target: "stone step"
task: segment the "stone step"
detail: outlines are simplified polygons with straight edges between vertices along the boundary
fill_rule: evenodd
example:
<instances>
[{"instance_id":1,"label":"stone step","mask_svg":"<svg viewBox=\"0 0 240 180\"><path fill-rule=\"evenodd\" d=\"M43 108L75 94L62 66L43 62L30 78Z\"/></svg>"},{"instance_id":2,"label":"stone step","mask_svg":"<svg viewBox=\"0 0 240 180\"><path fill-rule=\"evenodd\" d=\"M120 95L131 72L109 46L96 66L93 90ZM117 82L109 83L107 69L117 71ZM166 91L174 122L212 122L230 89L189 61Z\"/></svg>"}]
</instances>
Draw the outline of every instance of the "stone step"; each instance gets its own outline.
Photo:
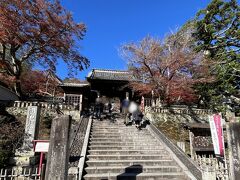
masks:
<instances>
[{"instance_id":1,"label":"stone step","mask_svg":"<svg viewBox=\"0 0 240 180\"><path fill-rule=\"evenodd\" d=\"M148 133L148 131L146 130L139 130L135 127L132 129L127 128L129 129L122 128L114 129L94 129L94 128L90 130L93 132L113 132L111 133L118 132L137 132L144 133Z\"/></svg>"},{"instance_id":2,"label":"stone step","mask_svg":"<svg viewBox=\"0 0 240 180\"><path fill-rule=\"evenodd\" d=\"M87 180L117 180L163 180L170 179L177 180L185 180L187 179L182 170L172 158L169 153L165 150L164 145L155 138L152 135L146 128L139 130L134 126L125 126L123 122L123 118L118 118L113 122L107 120L99 121L94 119L91 129L87 155L85 165L85 172L87 173L83 178Z\"/></svg>"},{"instance_id":3,"label":"stone step","mask_svg":"<svg viewBox=\"0 0 240 180\"><path fill-rule=\"evenodd\" d=\"M171 160L171 157L167 154L156 154L158 155L150 154L140 154L134 155L136 154L132 154L130 155L87 155L87 158L90 160Z\"/></svg>"},{"instance_id":4,"label":"stone step","mask_svg":"<svg viewBox=\"0 0 240 180\"><path fill-rule=\"evenodd\" d=\"M125 137L131 136L135 137L133 136L139 136L143 137L147 136L151 137L151 135L147 133L143 134L144 133L137 133L133 132L127 133L128 132L124 133L94 133L94 132L89 134L92 136L98 137L100 136L104 136L106 137L117 136L115 135Z\"/></svg>"},{"instance_id":5,"label":"stone step","mask_svg":"<svg viewBox=\"0 0 240 180\"><path fill-rule=\"evenodd\" d=\"M133 137L137 136L146 137L151 137L153 138L150 133L144 132L145 133L133 132L96 132L98 133L94 132L91 132L90 135L99 136L104 136L102 135L107 136L112 136L127 137L125 136L129 137L127 136Z\"/></svg>"},{"instance_id":6,"label":"stone step","mask_svg":"<svg viewBox=\"0 0 240 180\"><path fill-rule=\"evenodd\" d=\"M90 174L103 173L120 173L118 174L125 173L145 173L160 172L164 173L169 172L182 172L181 168L178 167L173 165L171 166L144 166L144 167L140 165L135 165L133 166L126 167L124 166L109 166L93 167L89 167L85 168L86 172Z\"/></svg>"},{"instance_id":7,"label":"stone step","mask_svg":"<svg viewBox=\"0 0 240 180\"><path fill-rule=\"evenodd\" d=\"M168 159L164 159L166 160L106 160L90 160L86 161L86 164L89 166L99 167L102 166L126 166L139 165L139 164L143 166L163 166L176 165L176 162L172 160Z\"/></svg>"},{"instance_id":8,"label":"stone step","mask_svg":"<svg viewBox=\"0 0 240 180\"><path fill-rule=\"evenodd\" d=\"M143 144L146 143L151 142L151 144L159 145L160 144L157 140L143 139L138 138L134 139L130 139L130 138L128 139L111 139L99 140L91 139L90 138L89 143L93 144L92 143L116 143L116 142L119 143L133 143L137 144L139 143Z\"/></svg>"},{"instance_id":9,"label":"stone step","mask_svg":"<svg viewBox=\"0 0 240 180\"><path fill-rule=\"evenodd\" d=\"M102 135L100 136L90 135L90 139L93 139L91 138L96 139L94 138L103 139L109 139L115 141L118 139L121 140L119 139L123 140L121 139L137 140L146 140L147 142L151 141L150 142L152 141L161 142L156 139L152 137L146 136L146 137L139 135L131 136L127 135L121 136L123 135L118 135L118 137L114 136L110 136L106 135L107 136Z\"/></svg>"},{"instance_id":10,"label":"stone step","mask_svg":"<svg viewBox=\"0 0 240 180\"><path fill-rule=\"evenodd\" d=\"M109 131L91 131L90 135L91 134L95 134L99 135L103 134L108 135L127 135L125 134L133 135L137 134L138 135L147 135L151 136L150 132L141 132L138 130L136 131L111 131L113 132Z\"/></svg>"},{"instance_id":11,"label":"stone step","mask_svg":"<svg viewBox=\"0 0 240 180\"><path fill-rule=\"evenodd\" d=\"M165 148L162 146L143 146L139 145L131 146L117 146L101 145L91 145L90 144L89 149L94 150L146 150L150 149L155 150L157 149L160 150Z\"/></svg>"},{"instance_id":12,"label":"stone step","mask_svg":"<svg viewBox=\"0 0 240 180\"><path fill-rule=\"evenodd\" d=\"M136 127L134 126L130 126L120 125L114 126L108 125L110 126L93 126L90 128L94 129L99 130L97 129L102 130L113 130L126 129L126 130L129 129L136 129Z\"/></svg>"},{"instance_id":13,"label":"stone step","mask_svg":"<svg viewBox=\"0 0 240 180\"><path fill-rule=\"evenodd\" d=\"M117 130L122 128L127 129L134 127L135 126L127 126L123 125L119 126L110 126L112 125L106 126L97 126L93 125L92 128L97 129L113 129Z\"/></svg>"},{"instance_id":14,"label":"stone step","mask_svg":"<svg viewBox=\"0 0 240 180\"><path fill-rule=\"evenodd\" d=\"M94 121L92 127L126 127L126 126L123 122L117 123L106 122L100 123L96 123Z\"/></svg>"},{"instance_id":15,"label":"stone step","mask_svg":"<svg viewBox=\"0 0 240 180\"><path fill-rule=\"evenodd\" d=\"M167 154L169 153L165 150L153 150L150 149L146 150L88 150L89 154L94 155L100 154L102 155L107 154L111 155L116 154L114 155L119 154L117 155L124 154L130 154L128 155L133 154Z\"/></svg>"},{"instance_id":16,"label":"stone step","mask_svg":"<svg viewBox=\"0 0 240 180\"><path fill-rule=\"evenodd\" d=\"M96 134L92 133L94 134L90 134L90 137L101 138L123 138L127 137L138 138L149 138L154 139L151 135L145 134L126 134L114 133L110 134L104 133L106 134L102 133L100 134Z\"/></svg>"},{"instance_id":17,"label":"stone step","mask_svg":"<svg viewBox=\"0 0 240 180\"><path fill-rule=\"evenodd\" d=\"M90 134L91 139L92 137L95 138L118 138L123 136L115 135L117 134L111 135L106 135L104 134L96 136L97 135L92 135Z\"/></svg>"},{"instance_id":18,"label":"stone step","mask_svg":"<svg viewBox=\"0 0 240 180\"><path fill-rule=\"evenodd\" d=\"M177 173L139 173L141 174L135 173L125 173L121 174L115 173L97 174L88 174L84 176L84 179L87 180L95 180L97 179L104 180L102 179L107 180L128 180L164 180L168 179L175 180L182 180L186 179L183 173L179 172L175 172Z\"/></svg>"},{"instance_id":19,"label":"stone step","mask_svg":"<svg viewBox=\"0 0 240 180\"><path fill-rule=\"evenodd\" d=\"M129 141L123 142L97 142L93 141L88 143L91 145L103 145L116 146L114 145L119 146L133 146L138 145L145 146L149 146L160 145L156 142L148 142L150 143L146 142L137 142L139 141L133 142L127 142Z\"/></svg>"},{"instance_id":20,"label":"stone step","mask_svg":"<svg viewBox=\"0 0 240 180\"><path fill-rule=\"evenodd\" d=\"M110 133L108 134L114 133L112 134L116 133L123 134L121 133L125 134L128 133L126 134L131 134L135 133L140 134L149 134L150 136L150 132L148 131L139 130L136 128L129 130L121 130L109 131L105 130L107 131L101 130L103 131L98 131L93 129L92 128L91 133L99 134L104 133Z\"/></svg>"},{"instance_id":21,"label":"stone step","mask_svg":"<svg viewBox=\"0 0 240 180\"><path fill-rule=\"evenodd\" d=\"M94 137L89 139L92 141L129 141L133 140L132 141L136 140L140 140L147 141L151 140L155 142L159 142L158 140L154 139L151 137L143 137L145 138L141 137Z\"/></svg>"},{"instance_id":22,"label":"stone step","mask_svg":"<svg viewBox=\"0 0 240 180\"><path fill-rule=\"evenodd\" d=\"M112 126L92 126L92 129L97 130L119 130L123 129L127 130L132 129L136 129L134 125L130 126L126 126L124 125L122 126L114 126L116 127ZM142 131L146 131L146 129L142 129Z\"/></svg>"}]
</instances>

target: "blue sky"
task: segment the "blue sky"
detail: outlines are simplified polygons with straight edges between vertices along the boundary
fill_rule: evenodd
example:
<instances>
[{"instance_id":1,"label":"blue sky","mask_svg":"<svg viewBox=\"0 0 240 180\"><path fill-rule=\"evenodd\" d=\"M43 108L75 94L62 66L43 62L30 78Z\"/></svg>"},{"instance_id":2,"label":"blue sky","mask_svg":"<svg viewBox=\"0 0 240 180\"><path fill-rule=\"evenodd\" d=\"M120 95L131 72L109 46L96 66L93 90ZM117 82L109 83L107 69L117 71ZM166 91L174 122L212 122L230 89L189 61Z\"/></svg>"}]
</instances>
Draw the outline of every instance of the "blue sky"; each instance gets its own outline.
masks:
<instances>
[{"instance_id":1,"label":"blue sky","mask_svg":"<svg viewBox=\"0 0 240 180\"><path fill-rule=\"evenodd\" d=\"M87 28L87 32L84 40L80 42L81 46L81 53L90 60L90 66L88 69L78 73L77 78L84 79L88 72L93 68L118 69L124 70L127 68L126 63L119 55L118 50L121 45L128 42L135 42L140 40L147 35L150 35L162 38L172 30L174 30L182 25L188 20L194 17L197 12L207 6L210 0L61 0L62 5L67 9L73 13L74 20L77 22L82 22L86 24ZM57 75L62 79L66 77L68 72L66 65L61 62L59 62L57 69Z\"/></svg>"}]
</instances>

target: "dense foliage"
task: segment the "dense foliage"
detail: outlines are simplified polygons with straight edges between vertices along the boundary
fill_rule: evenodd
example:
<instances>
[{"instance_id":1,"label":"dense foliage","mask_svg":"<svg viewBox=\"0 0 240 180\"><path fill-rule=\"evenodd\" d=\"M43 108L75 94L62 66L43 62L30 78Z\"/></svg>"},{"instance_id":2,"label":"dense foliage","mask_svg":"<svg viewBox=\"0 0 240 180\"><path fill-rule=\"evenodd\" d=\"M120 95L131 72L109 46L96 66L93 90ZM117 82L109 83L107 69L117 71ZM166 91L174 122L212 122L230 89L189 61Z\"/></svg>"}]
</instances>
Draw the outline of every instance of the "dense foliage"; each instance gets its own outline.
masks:
<instances>
[{"instance_id":1,"label":"dense foliage","mask_svg":"<svg viewBox=\"0 0 240 180\"><path fill-rule=\"evenodd\" d=\"M89 61L79 53L78 40L82 39L86 31L86 28L84 24L79 24L74 22L71 13L62 7L58 0L51 1L47 0L1 0L0 5L0 70L1 72L14 77L15 81L15 90L18 95L21 95L21 81L20 79L24 62L28 61L29 63L33 64L37 63L55 72L58 57L63 59L63 60L68 66L70 73L76 70L81 70L89 65Z\"/></svg>"},{"instance_id":2,"label":"dense foliage","mask_svg":"<svg viewBox=\"0 0 240 180\"><path fill-rule=\"evenodd\" d=\"M201 52L197 53L194 50L192 44L192 31L186 26L177 32L166 37L162 43L157 38L147 37L138 43L131 43L127 44L122 47L122 54L124 58L128 60L129 69L133 74L136 79L136 81L130 83L131 87L142 94L153 94L156 96L160 97L163 102L168 104L175 103L193 103L197 101L198 97L194 89L194 85L201 83L208 83L214 81L214 76L210 76L209 71L211 64L203 55Z\"/></svg>"},{"instance_id":3,"label":"dense foliage","mask_svg":"<svg viewBox=\"0 0 240 180\"><path fill-rule=\"evenodd\" d=\"M200 93L206 104L210 105L214 108L220 108L224 103L228 103L234 106L239 100L240 74L240 7L236 0L225 1L221 0L213 0L206 8L202 10L197 14L196 21L196 31L194 35L196 42L197 47L196 50L205 52L206 57L215 61L215 65L211 68L211 73L216 76L216 81L213 83L208 85L204 84L198 87L198 92Z\"/></svg>"}]
</instances>

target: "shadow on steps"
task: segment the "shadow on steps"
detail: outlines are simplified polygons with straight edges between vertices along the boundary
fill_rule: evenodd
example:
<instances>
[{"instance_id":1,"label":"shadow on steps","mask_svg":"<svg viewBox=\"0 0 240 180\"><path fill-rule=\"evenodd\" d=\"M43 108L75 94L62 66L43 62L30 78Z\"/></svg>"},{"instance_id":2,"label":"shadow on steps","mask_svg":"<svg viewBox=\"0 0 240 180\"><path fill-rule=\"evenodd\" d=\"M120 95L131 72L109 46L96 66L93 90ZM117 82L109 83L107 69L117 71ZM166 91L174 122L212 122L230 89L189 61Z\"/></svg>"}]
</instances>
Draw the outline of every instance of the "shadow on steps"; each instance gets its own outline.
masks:
<instances>
[{"instance_id":1,"label":"shadow on steps","mask_svg":"<svg viewBox=\"0 0 240 180\"><path fill-rule=\"evenodd\" d=\"M117 180L136 180L137 175L143 172L143 168L142 165L133 165L125 168L125 172L117 176Z\"/></svg>"}]
</instances>

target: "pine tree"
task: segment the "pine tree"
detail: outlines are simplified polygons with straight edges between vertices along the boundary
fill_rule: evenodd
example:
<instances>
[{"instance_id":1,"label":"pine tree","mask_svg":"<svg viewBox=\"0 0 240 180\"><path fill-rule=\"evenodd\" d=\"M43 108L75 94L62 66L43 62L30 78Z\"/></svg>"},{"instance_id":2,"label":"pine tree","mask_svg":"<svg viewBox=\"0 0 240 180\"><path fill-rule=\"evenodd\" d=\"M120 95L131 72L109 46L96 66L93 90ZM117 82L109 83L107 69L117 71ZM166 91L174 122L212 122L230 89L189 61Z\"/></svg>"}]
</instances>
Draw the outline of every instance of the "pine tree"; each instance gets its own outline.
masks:
<instances>
[{"instance_id":1,"label":"pine tree","mask_svg":"<svg viewBox=\"0 0 240 180\"><path fill-rule=\"evenodd\" d=\"M198 87L198 90L201 94L204 99L204 101L211 105L215 108L223 105L226 101L230 101L232 105L238 100L239 89L240 85L240 17L240 7L236 0L225 1L221 0L213 0L207 7L199 12L196 17L196 31L194 35L197 41L197 51L204 51L205 55L216 62L216 65L212 67L212 74L216 75L217 81L209 85L202 85Z\"/></svg>"}]
</instances>

